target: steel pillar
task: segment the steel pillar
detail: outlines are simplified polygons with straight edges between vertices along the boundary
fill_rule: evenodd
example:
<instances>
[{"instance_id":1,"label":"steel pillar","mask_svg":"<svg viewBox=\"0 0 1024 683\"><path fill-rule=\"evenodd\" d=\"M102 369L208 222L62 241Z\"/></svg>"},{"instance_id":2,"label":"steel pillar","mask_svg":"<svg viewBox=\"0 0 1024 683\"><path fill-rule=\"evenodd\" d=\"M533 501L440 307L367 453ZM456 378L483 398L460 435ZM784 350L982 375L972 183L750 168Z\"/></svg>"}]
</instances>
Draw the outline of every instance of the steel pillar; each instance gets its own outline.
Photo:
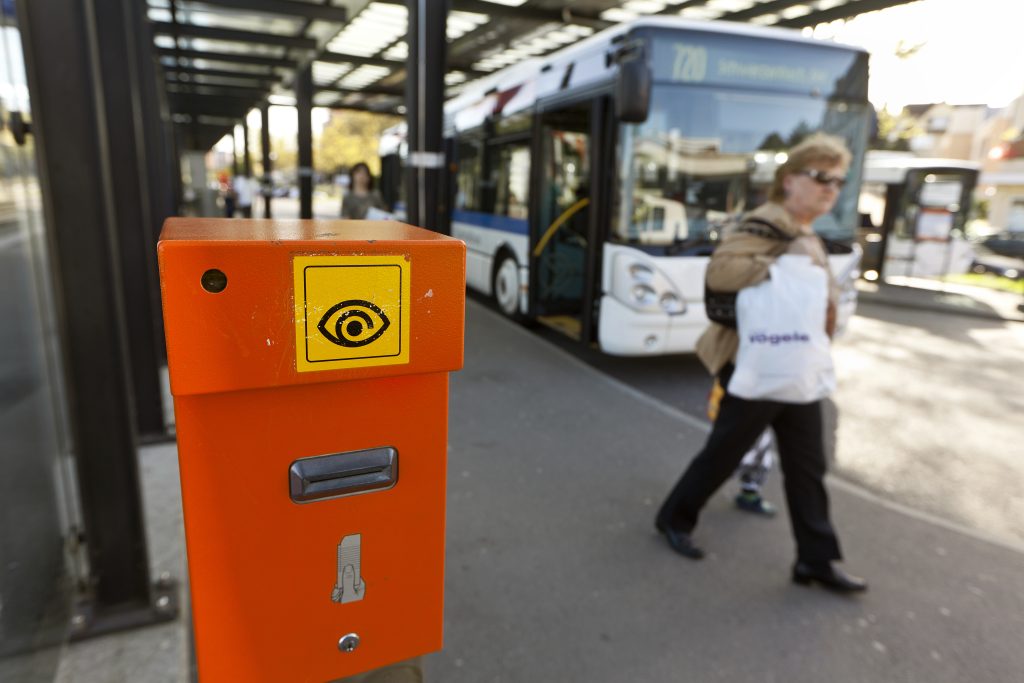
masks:
<instances>
[{"instance_id":1,"label":"steel pillar","mask_svg":"<svg viewBox=\"0 0 1024 683\"><path fill-rule=\"evenodd\" d=\"M442 232L447 224L443 217L442 176L446 168L442 144L443 132L444 79L446 60L446 23L449 5L448 0L407 0L409 32L407 38L409 49L407 63L406 98L408 130L407 185L407 217L411 224Z\"/></svg>"},{"instance_id":2,"label":"steel pillar","mask_svg":"<svg viewBox=\"0 0 1024 683\"><path fill-rule=\"evenodd\" d=\"M159 364L163 339L157 336L156 318L160 318L158 273L151 195L152 188L147 167L147 155L143 81L151 75L137 60L140 50L148 54L148 43L138 44L148 36L140 34L141 22L134 2L94 3L96 34L97 93L101 93L109 167L120 258L120 286L127 328L131 383L137 434L146 441L166 437Z\"/></svg>"},{"instance_id":3,"label":"steel pillar","mask_svg":"<svg viewBox=\"0 0 1024 683\"><path fill-rule=\"evenodd\" d=\"M313 217L312 208L312 196L314 172L313 167L312 132L311 114L313 93L312 66L307 66L296 75L295 87L296 103L298 118L298 175L300 195L300 218L308 219Z\"/></svg>"},{"instance_id":4,"label":"steel pillar","mask_svg":"<svg viewBox=\"0 0 1024 683\"><path fill-rule=\"evenodd\" d=\"M249 143L249 130L246 113L242 120L243 138L243 163L244 175L248 178L252 178L252 164Z\"/></svg>"},{"instance_id":5,"label":"steel pillar","mask_svg":"<svg viewBox=\"0 0 1024 683\"><path fill-rule=\"evenodd\" d=\"M137 174L134 144L128 152L110 132L133 138L136 124L123 108L132 96L107 68L127 70L125 16L122 3L110 3L116 10L86 1L37 0L17 3L33 110L33 127L49 238L50 270L54 278L69 401L69 416L89 567L86 603L75 622L77 635L94 634L175 616L174 600L166 594L159 600L150 580L140 491L129 359L129 322L125 314L126 294L123 290L123 255L140 246L126 230L118 230L119 220L130 220L140 212L121 196L130 192L119 173ZM115 66L104 42L115 42L124 63Z\"/></svg>"},{"instance_id":6,"label":"steel pillar","mask_svg":"<svg viewBox=\"0 0 1024 683\"><path fill-rule=\"evenodd\" d=\"M181 179L180 168L173 144L173 128L163 88L162 69L158 64L151 49L152 39L142 6L137 3L130 3L126 10L131 13L130 20L139 37L133 41L138 69L139 98L144 147L143 151L144 171L149 190L147 237L150 255L155 254L155 247L164 219L177 213ZM166 357L159 287L156 275L155 258L151 265L152 272L150 299L158 365L166 365Z\"/></svg>"},{"instance_id":7,"label":"steel pillar","mask_svg":"<svg viewBox=\"0 0 1024 683\"><path fill-rule=\"evenodd\" d=\"M232 142L232 176L238 176L241 172L241 156L238 148L237 137L235 133L235 126L231 126L230 130L230 134Z\"/></svg>"},{"instance_id":8,"label":"steel pillar","mask_svg":"<svg viewBox=\"0 0 1024 683\"><path fill-rule=\"evenodd\" d=\"M265 202L264 209L264 218L272 218L271 204L272 200L272 165L269 120L269 104L264 103L260 106L261 118L261 143L263 174L261 185Z\"/></svg>"}]
</instances>

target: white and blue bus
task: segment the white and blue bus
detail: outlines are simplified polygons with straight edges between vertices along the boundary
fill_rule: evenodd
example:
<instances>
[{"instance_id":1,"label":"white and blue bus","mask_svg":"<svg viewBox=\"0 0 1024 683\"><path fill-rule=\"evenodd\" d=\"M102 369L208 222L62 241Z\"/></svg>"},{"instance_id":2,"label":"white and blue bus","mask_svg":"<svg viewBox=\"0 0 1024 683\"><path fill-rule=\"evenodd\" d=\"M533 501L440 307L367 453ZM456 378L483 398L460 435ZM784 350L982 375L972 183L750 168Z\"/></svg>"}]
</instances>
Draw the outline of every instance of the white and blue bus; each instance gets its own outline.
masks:
<instances>
[{"instance_id":1,"label":"white and blue bus","mask_svg":"<svg viewBox=\"0 0 1024 683\"><path fill-rule=\"evenodd\" d=\"M445 105L446 147L452 171L446 190L451 234L466 241L468 286L494 298L501 311L512 318L536 320L613 355L690 353L708 322L702 305L706 264L724 223L764 202L775 170L788 148L814 130L841 136L854 153L849 179L833 211L814 226L829 245L833 267L851 292L859 251L855 241L858 189L871 112L867 99L868 55L860 49L808 39L795 32L744 25L656 17L620 24L556 53L503 70L470 87ZM398 151L401 131L393 131L381 148L382 158ZM850 314L856 298L847 296L844 313Z\"/></svg>"}]
</instances>

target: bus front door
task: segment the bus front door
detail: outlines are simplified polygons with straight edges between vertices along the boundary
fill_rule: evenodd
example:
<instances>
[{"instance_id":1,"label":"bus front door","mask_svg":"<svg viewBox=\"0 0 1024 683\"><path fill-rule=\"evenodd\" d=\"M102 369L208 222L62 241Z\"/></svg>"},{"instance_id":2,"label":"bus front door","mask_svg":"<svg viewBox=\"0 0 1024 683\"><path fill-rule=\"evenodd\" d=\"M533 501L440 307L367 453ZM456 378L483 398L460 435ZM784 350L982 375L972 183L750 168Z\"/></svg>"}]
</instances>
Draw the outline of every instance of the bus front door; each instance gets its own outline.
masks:
<instances>
[{"instance_id":1,"label":"bus front door","mask_svg":"<svg viewBox=\"0 0 1024 683\"><path fill-rule=\"evenodd\" d=\"M536 320L577 340L582 340L585 310L588 250L593 246L589 237L591 169L592 164L591 125L593 102L585 103L542 113L540 117L540 136L536 183L537 211L531 229L531 289Z\"/></svg>"}]
</instances>

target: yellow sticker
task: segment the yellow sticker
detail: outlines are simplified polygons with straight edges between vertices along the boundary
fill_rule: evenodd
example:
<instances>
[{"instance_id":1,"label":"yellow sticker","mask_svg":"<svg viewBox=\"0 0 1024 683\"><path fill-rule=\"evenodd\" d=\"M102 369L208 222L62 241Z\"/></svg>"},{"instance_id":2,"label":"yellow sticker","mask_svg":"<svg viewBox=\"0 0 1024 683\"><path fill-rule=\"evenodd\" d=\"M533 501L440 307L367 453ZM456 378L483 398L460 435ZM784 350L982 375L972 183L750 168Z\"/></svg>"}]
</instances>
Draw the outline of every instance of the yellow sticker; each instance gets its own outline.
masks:
<instances>
[{"instance_id":1,"label":"yellow sticker","mask_svg":"<svg viewBox=\"0 0 1024 683\"><path fill-rule=\"evenodd\" d=\"M299 372L330 370L409 363L410 314L409 309L411 263L402 256L295 256L293 262L296 345L296 367Z\"/></svg>"}]
</instances>

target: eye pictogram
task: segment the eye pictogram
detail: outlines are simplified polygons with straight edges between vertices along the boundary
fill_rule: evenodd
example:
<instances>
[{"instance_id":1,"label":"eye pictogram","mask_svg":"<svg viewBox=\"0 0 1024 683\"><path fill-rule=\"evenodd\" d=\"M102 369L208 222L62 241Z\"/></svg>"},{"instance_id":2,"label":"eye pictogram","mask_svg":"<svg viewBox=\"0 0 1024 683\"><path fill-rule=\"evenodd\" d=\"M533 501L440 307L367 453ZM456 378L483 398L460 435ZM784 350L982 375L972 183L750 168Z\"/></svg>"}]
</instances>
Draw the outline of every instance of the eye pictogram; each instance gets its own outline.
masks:
<instances>
[{"instance_id":1,"label":"eye pictogram","mask_svg":"<svg viewBox=\"0 0 1024 683\"><path fill-rule=\"evenodd\" d=\"M390 326L390 320L378 306L366 300L346 300L331 307L320 319L317 328L330 342L343 347L359 347L368 345L378 339ZM341 311L332 324L332 318ZM374 317L378 319L375 324Z\"/></svg>"}]
</instances>

